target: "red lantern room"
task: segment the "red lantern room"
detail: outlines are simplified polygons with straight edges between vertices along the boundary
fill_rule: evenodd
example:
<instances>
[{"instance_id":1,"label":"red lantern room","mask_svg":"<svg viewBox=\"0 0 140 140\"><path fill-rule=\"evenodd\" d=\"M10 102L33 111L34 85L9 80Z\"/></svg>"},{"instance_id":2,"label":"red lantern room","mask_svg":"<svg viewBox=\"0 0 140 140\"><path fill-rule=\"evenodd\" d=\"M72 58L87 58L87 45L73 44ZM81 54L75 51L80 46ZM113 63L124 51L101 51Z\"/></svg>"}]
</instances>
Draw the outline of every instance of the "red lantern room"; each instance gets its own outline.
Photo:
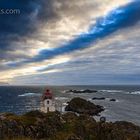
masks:
<instances>
[{"instance_id":1,"label":"red lantern room","mask_svg":"<svg viewBox=\"0 0 140 140\"><path fill-rule=\"evenodd\" d=\"M48 99L52 99L52 94L50 90L48 88L43 95L43 100Z\"/></svg>"}]
</instances>

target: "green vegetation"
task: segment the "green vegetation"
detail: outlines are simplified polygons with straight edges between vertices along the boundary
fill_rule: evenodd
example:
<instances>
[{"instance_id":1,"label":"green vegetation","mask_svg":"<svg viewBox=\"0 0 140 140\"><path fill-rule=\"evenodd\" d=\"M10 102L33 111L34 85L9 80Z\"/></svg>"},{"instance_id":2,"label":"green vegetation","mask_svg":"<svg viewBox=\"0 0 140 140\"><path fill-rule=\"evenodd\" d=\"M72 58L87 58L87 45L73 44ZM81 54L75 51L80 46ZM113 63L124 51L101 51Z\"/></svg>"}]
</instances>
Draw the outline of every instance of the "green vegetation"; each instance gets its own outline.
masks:
<instances>
[{"instance_id":1,"label":"green vegetation","mask_svg":"<svg viewBox=\"0 0 140 140\"><path fill-rule=\"evenodd\" d=\"M47 114L37 111L32 111L22 115L18 116L18 115L8 113L0 115L0 140L139 140L140 138L140 127L128 122L120 121L114 123L110 122L96 122L93 117L87 114L82 114L78 115L73 112L68 112L64 114L61 114L58 112L47 113Z\"/></svg>"}]
</instances>

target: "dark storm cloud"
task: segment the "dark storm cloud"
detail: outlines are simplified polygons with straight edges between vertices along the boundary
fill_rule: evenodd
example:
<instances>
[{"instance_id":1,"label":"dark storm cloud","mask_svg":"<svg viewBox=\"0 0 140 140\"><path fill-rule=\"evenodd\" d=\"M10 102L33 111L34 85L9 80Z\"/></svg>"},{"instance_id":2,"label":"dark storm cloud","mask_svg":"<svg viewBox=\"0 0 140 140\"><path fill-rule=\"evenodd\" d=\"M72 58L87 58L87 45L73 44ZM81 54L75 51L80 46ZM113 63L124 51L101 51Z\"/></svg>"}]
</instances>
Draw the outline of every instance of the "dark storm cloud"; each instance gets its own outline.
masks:
<instances>
[{"instance_id":1,"label":"dark storm cloud","mask_svg":"<svg viewBox=\"0 0 140 140\"><path fill-rule=\"evenodd\" d=\"M20 11L20 13L12 14L0 14L0 46L1 56L7 51L8 51L16 49L13 45L12 47L12 42L21 41L19 40L23 38L21 37L29 37L32 33L36 31L39 24L41 24L45 21L46 22L51 19L55 17L56 17L56 15L53 9L53 0L25 0L21 1L17 0L0 0L0 9L6 11L7 9L11 9Z\"/></svg>"}]
</instances>

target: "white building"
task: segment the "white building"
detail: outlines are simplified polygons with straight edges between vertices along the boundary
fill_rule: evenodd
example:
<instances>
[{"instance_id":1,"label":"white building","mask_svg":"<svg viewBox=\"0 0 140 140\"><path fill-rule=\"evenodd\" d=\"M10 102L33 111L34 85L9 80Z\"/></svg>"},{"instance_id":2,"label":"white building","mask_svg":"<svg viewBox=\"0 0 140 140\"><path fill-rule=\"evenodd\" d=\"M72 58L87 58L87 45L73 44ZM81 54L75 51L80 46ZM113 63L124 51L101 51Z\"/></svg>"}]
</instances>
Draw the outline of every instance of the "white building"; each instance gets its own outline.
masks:
<instances>
[{"instance_id":1,"label":"white building","mask_svg":"<svg viewBox=\"0 0 140 140\"><path fill-rule=\"evenodd\" d=\"M51 92L49 92L51 91L47 89L45 93L43 94L41 106L41 111L47 113L48 112L52 112L56 111L55 105L55 101L54 100Z\"/></svg>"}]
</instances>

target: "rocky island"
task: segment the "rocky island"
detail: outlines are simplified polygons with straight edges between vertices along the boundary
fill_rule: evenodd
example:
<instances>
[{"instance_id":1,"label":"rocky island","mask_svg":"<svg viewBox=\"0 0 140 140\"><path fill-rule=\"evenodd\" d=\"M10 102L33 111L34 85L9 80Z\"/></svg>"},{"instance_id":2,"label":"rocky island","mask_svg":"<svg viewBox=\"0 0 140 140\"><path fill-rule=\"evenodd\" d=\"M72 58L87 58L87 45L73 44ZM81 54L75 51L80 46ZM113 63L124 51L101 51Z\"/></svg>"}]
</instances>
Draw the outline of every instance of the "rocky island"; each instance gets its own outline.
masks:
<instances>
[{"instance_id":1,"label":"rocky island","mask_svg":"<svg viewBox=\"0 0 140 140\"><path fill-rule=\"evenodd\" d=\"M103 97L93 97L92 100L105 100L107 98Z\"/></svg>"},{"instance_id":2,"label":"rocky island","mask_svg":"<svg viewBox=\"0 0 140 140\"><path fill-rule=\"evenodd\" d=\"M65 92L67 93L69 92L74 93L95 93L99 91L96 90L86 89L84 90L69 90Z\"/></svg>"},{"instance_id":3,"label":"rocky island","mask_svg":"<svg viewBox=\"0 0 140 140\"><path fill-rule=\"evenodd\" d=\"M133 124L129 122L122 121L112 122L107 122L103 121L97 122L92 115L96 115L96 113L98 114L101 110L103 108L84 100L80 98L75 98L71 100L66 108L66 110L70 110L70 112L63 113L57 112L58 111L54 112L45 113L38 111L32 111L22 115L17 115L10 113L6 113L0 114L0 140L139 140L140 138L140 127ZM84 110L87 109L88 111Z\"/></svg>"},{"instance_id":4,"label":"rocky island","mask_svg":"<svg viewBox=\"0 0 140 140\"><path fill-rule=\"evenodd\" d=\"M92 103L89 101L87 101L81 98L76 98L72 99L66 107L65 109L66 111L70 111L81 114L96 115L97 115L101 112L105 110L104 109L102 106L96 105Z\"/></svg>"}]
</instances>

